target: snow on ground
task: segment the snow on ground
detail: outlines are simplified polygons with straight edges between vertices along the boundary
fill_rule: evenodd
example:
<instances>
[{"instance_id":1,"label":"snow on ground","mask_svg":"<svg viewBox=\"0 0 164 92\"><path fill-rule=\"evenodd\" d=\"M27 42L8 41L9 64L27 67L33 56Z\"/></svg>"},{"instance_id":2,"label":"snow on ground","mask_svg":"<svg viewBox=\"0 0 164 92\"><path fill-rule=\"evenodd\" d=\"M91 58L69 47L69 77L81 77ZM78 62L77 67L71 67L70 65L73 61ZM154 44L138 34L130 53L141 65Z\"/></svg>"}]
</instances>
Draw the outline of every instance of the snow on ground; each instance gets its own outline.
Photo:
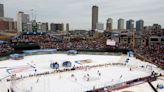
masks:
<instances>
[{"instance_id":1,"label":"snow on ground","mask_svg":"<svg viewBox=\"0 0 164 92\"><path fill-rule=\"evenodd\" d=\"M114 63L118 62L121 58L121 56L117 56L101 55L87 55L83 54L75 55L59 54L49 54L45 55L39 55L27 56L22 60L10 60L12 59L3 61L0 62L0 67L8 67L6 68L0 69L0 71L6 71L4 72L6 76L8 73L7 74L6 69L11 69L16 68L14 67L21 68L23 66L25 66L29 64L30 64L37 67L38 68L38 72L42 72L52 70L50 67L50 63L53 62L58 62L62 67L62 63L65 61L71 61L75 66L80 65L76 63L73 62L80 60L91 60L91 63L85 64L86 65L98 64L107 63ZM29 73L26 73L31 71L27 71L23 74L28 74ZM0 76L1 79L3 77L1 76ZM32 70L31 72L33 73ZM24 73L20 73L22 74Z\"/></svg>"},{"instance_id":2,"label":"snow on ground","mask_svg":"<svg viewBox=\"0 0 164 92\"><path fill-rule=\"evenodd\" d=\"M122 56L117 56L101 55L87 55L83 54L75 55L59 54L50 54L46 55L39 55L27 56L22 60L6 60L3 62L1 62L1 67L10 67L22 65L26 65L26 63L31 63L31 62L35 63L39 63L37 64L41 67L44 67L49 68L49 66L50 66L48 62L55 61L63 62L64 61L72 61L85 60L90 59L95 62L91 62L94 63L104 63L109 62L114 63L118 62L121 57Z\"/></svg>"},{"instance_id":3,"label":"snow on ground","mask_svg":"<svg viewBox=\"0 0 164 92\"><path fill-rule=\"evenodd\" d=\"M153 67L153 69L155 69L163 73L164 72L157 68L155 66L141 61L132 57L133 58L128 58L130 59L127 65L128 66L112 66L97 68L91 69L86 71L84 70L78 70L74 71L55 74L53 74L37 77L32 77L16 81L15 84L15 88L17 88L18 92L27 92L28 90L32 90L32 92L55 92L53 91L62 92L80 92L90 90L94 88L98 88L115 84L142 77L149 76L151 71L147 71L146 69L141 69L140 65L141 66L145 66L149 65ZM27 56L22 60L10 60L1 61L0 64L0 79L4 78L5 76L10 75L6 70L9 69L13 69L13 74L16 70L17 74L17 75L21 75L26 76L30 74L34 74L35 73L32 69L30 70L18 71L25 68L22 68L22 66L27 66L31 65L36 67L37 69L37 73L39 73L47 71L51 71L54 70L50 68L50 63L53 62L57 62L61 65L63 61L71 61L75 66L80 65L74 62L76 61L83 60L87 60L92 61L83 65L83 66L88 65L93 65L109 63L125 63L127 56L123 55L118 56L108 55L90 55L80 54L76 55L58 54L48 54L44 55L39 55ZM7 88L9 88L10 84L11 83L6 83L6 81L1 81L0 84L0 90L4 90L1 92L7 92ZM129 71L129 67L130 67L134 66L136 68L131 70L133 71ZM85 81L88 79L87 74L89 74L89 77L90 81ZM101 75L101 76L98 75L98 71L100 71ZM76 75L74 76L76 77L71 77L72 74Z\"/></svg>"}]
</instances>

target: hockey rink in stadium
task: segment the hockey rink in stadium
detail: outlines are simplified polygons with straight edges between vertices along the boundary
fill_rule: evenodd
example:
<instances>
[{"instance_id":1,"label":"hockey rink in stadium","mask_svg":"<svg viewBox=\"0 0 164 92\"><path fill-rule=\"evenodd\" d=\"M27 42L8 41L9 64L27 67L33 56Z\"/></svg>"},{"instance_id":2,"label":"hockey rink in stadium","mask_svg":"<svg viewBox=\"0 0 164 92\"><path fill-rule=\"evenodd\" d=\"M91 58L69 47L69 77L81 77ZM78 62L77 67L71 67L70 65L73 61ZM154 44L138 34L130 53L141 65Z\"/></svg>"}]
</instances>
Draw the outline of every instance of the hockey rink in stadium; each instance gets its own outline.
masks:
<instances>
[{"instance_id":1,"label":"hockey rink in stadium","mask_svg":"<svg viewBox=\"0 0 164 92\"><path fill-rule=\"evenodd\" d=\"M164 74L164 71L156 67L156 66L139 60L134 57L129 57L126 55L97 55L79 54L75 55L59 54L45 54L43 55L37 55L25 56L24 59L20 60L10 60L12 59L1 61L0 64L0 92L7 92L7 89L11 87L18 92L82 92L91 90L116 84L143 77L150 76L153 70L154 71ZM64 69L66 68L61 65L65 61L70 61L72 64L72 68L73 66L80 67L85 67L87 68L83 68L72 71L58 72L52 73L55 69L50 68L50 64L53 62L58 62L60 69ZM142 83L143 87L147 87L142 90L138 91L141 87L135 88L130 88L125 91L127 91L127 90L131 92L153 92L152 88L148 89L147 84ZM7 82L6 80L13 74L17 74L14 76L18 77L20 77L23 79L16 80L11 82L11 81ZM51 74L47 74L38 76L27 77L27 76L41 73L45 73L43 72L48 72ZM159 82L154 82L154 86L158 83L164 83L164 80L160 80ZM162 90L157 90L160 92L164 92L164 89L160 89ZM125 62L128 57L129 59L128 63ZM89 66L92 67L92 66L96 66L97 67L89 68ZM117 90L119 91L117 92L122 92L126 90L121 91ZM26 76L26 78L22 77Z\"/></svg>"}]
</instances>

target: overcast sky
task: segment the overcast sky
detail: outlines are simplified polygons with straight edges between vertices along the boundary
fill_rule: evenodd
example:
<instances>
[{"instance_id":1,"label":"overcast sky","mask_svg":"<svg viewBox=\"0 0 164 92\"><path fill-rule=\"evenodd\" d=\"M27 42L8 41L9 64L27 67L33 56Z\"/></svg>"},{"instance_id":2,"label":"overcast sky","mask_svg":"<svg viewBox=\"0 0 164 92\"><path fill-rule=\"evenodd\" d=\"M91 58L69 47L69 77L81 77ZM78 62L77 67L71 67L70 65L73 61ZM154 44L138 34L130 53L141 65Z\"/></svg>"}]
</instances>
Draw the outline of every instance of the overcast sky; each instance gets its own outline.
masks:
<instances>
[{"instance_id":1,"label":"overcast sky","mask_svg":"<svg viewBox=\"0 0 164 92\"><path fill-rule=\"evenodd\" d=\"M116 28L117 24L117 20L120 18L124 18L125 20L132 19L136 20L141 19L145 20L145 25L151 25L154 23L158 23L162 25L163 28L164 26L164 0L0 0L0 3L4 3L5 12L5 16L8 17L12 17L16 19L16 13L19 11L23 11L31 15L31 11L29 10L33 9L36 16L37 21L44 22L65 23L69 23L71 29L91 29L91 11L92 5L97 5L99 8L99 22L106 23L107 18L113 18L114 22L114 28Z\"/></svg>"}]
</instances>

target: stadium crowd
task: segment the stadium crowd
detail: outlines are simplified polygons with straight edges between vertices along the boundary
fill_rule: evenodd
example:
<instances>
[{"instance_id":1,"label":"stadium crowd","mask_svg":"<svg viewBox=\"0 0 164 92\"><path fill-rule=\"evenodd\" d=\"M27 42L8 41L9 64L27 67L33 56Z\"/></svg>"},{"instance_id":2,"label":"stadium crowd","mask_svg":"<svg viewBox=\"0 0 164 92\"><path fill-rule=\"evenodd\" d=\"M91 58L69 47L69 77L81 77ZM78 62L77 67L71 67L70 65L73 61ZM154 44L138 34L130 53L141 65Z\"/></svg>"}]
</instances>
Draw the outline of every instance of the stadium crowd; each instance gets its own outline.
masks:
<instances>
[{"instance_id":1,"label":"stadium crowd","mask_svg":"<svg viewBox=\"0 0 164 92\"><path fill-rule=\"evenodd\" d=\"M12 43L18 43L16 44L23 43L34 43L40 46L41 49L53 48L62 49L98 49L105 48L106 44L105 46L106 41L101 39L93 40L89 40L88 42L88 40L72 41L66 41L62 39L58 39L54 37L52 37L47 34L43 34L41 35L21 35L17 37L16 38L11 40Z\"/></svg>"},{"instance_id":2,"label":"stadium crowd","mask_svg":"<svg viewBox=\"0 0 164 92\"><path fill-rule=\"evenodd\" d=\"M116 49L114 48L126 49L130 48L128 44L116 43L116 46L107 46L106 43L107 38L105 37L101 37L97 39L87 39L69 40L65 40L64 38L60 38L60 39L56 37L50 36L51 35L44 33L46 34L22 34L12 39L11 40L11 44L28 43L33 43L39 45L40 48L43 49L48 49L52 48L61 49L86 49L90 50L94 49L94 50L98 49L111 48ZM139 54L153 63L158 65L160 66L164 66L164 45L161 43L157 43L159 44L153 44L146 46L140 46L136 48L135 49L136 53L138 53ZM9 52L14 51L13 47L12 49L8 44L0 44L0 54ZM160 32L147 32L143 34L146 36L144 37L148 37L152 35L159 35ZM162 34L163 36L163 33Z\"/></svg>"},{"instance_id":3,"label":"stadium crowd","mask_svg":"<svg viewBox=\"0 0 164 92\"><path fill-rule=\"evenodd\" d=\"M139 54L152 63L153 63L159 66L164 67L164 56L163 58L164 54L164 45L160 44L151 44L153 45L145 46L141 46L135 49L136 53L138 53Z\"/></svg>"},{"instance_id":4,"label":"stadium crowd","mask_svg":"<svg viewBox=\"0 0 164 92\"><path fill-rule=\"evenodd\" d=\"M14 42L19 43L33 43L46 42L54 42L58 39L55 39L47 34L37 34L33 35L35 34L30 35L26 35L22 34L23 35L20 35L10 40L14 43Z\"/></svg>"},{"instance_id":5,"label":"stadium crowd","mask_svg":"<svg viewBox=\"0 0 164 92\"><path fill-rule=\"evenodd\" d=\"M134 50L135 50L138 55L139 53L141 57L142 56L145 60L146 58L146 61L150 62L157 65L158 66L164 69L164 56L163 58L164 54L164 45L161 41L161 43L153 43L149 44L146 46L140 46L135 48ZM153 30L151 31L145 31L143 32L143 36L149 38L151 36L163 36L164 34L164 30Z\"/></svg>"},{"instance_id":6,"label":"stadium crowd","mask_svg":"<svg viewBox=\"0 0 164 92\"><path fill-rule=\"evenodd\" d=\"M4 54L9 53L15 50L13 49L15 48L10 47L9 44L5 43L0 43L0 56Z\"/></svg>"},{"instance_id":7,"label":"stadium crowd","mask_svg":"<svg viewBox=\"0 0 164 92\"><path fill-rule=\"evenodd\" d=\"M124 44L116 43L116 46L107 46L106 43L107 38L103 37L96 39L85 39L71 40L67 41L69 40L65 40L62 38L56 38L51 36L47 34L42 34L38 35L21 35L11 40L11 42L16 44L23 43L34 43L40 46L41 49L47 49L51 48L62 49L87 49L91 50L94 49L94 50L98 49L111 48L115 49L116 48L125 49L129 48L128 45Z\"/></svg>"}]
</instances>

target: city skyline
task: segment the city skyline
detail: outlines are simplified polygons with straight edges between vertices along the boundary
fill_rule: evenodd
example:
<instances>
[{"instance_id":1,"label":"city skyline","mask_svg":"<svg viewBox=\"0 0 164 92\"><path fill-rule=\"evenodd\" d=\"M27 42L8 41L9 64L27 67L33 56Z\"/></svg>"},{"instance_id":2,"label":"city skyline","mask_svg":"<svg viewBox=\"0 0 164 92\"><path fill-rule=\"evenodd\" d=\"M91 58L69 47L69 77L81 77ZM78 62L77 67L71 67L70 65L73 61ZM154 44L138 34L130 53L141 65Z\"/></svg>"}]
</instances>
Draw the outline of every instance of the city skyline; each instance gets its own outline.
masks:
<instances>
[{"instance_id":1,"label":"city skyline","mask_svg":"<svg viewBox=\"0 0 164 92\"><path fill-rule=\"evenodd\" d=\"M114 19L113 24L113 28L117 28L117 20L122 17L126 21L130 19L137 20L142 19L145 21L145 25L151 25L155 23L157 23L163 26L164 26L162 18L164 16L164 12L161 11L164 9L163 2L164 4L164 0L137 0L139 1L133 0L110 0L112 1L106 0L101 0L103 1L96 0L92 0L88 1L84 0L85 1L69 0L65 1L65 0L56 1L50 0L45 1L33 0L11 0L13 1L6 0L2 0L0 3L4 4L5 14L6 17L12 17L16 20L16 14L18 11L22 11L31 15L31 11L29 10L33 9L34 15L38 16L37 17L37 21L46 22L50 22L48 23L54 22L58 22L69 23L70 25L70 29L91 29L91 10L93 5L97 5L99 8L99 22L103 23L105 24L107 19L110 18Z\"/></svg>"}]
</instances>

